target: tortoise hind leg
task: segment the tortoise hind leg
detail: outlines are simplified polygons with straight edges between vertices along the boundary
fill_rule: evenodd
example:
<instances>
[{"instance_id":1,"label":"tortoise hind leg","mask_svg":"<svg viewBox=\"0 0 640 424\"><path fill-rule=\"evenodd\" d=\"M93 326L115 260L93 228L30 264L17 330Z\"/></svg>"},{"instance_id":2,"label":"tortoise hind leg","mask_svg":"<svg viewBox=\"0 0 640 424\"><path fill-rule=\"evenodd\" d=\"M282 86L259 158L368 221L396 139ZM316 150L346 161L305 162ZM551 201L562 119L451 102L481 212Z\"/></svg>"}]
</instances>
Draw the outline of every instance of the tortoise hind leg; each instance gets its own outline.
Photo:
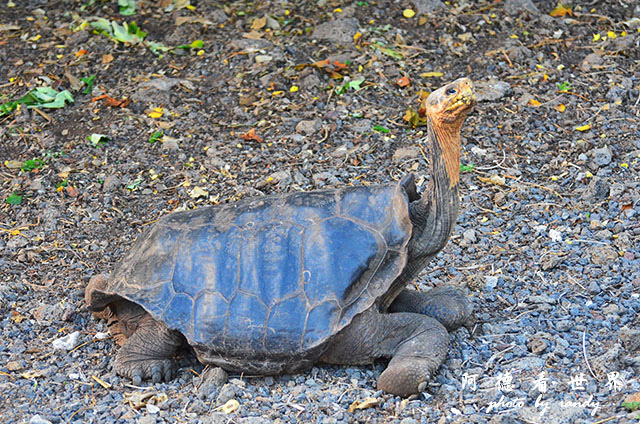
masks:
<instances>
[{"instance_id":1,"label":"tortoise hind leg","mask_svg":"<svg viewBox=\"0 0 640 424\"><path fill-rule=\"evenodd\" d=\"M178 333L168 329L165 325L155 320L148 314L140 322L136 330L126 341L116 355L115 368L118 374L131 379L134 385L140 385L143 379L151 378L154 383L171 380L173 365L172 357L183 343L183 337Z\"/></svg>"},{"instance_id":2,"label":"tortoise hind leg","mask_svg":"<svg viewBox=\"0 0 640 424\"><path fill-rule=\"evenodd\" d=\"M421 314L429 316L437 320L447 328L447 330L452 331L464 326L471 331L472 326L475 322L475 318L472 311L472 305L465 294L460 290L451 286L441 286L424 293L413 290L404 289L397 297L389 307L389 312L409 312Z\"/></svg>"},{"instance_id":3,"label":"tortoise hind leg","mask_svg":"<svg viewBox=\"0 0 640 424\"><path fill-rule=\"evenodd\" d=\"M448 352L449 336L444 326L433 318L415 313L404 313L382 314L376 311L368 311L356 317L353 322L335 337L328 350L322 358L323 362L338 364L360 364L369 363L378 358L391 358L387 368L378 378L378 389L400 396L406 396L423 391L427 383L444 361Z\"/></svg>"}]
</instances>

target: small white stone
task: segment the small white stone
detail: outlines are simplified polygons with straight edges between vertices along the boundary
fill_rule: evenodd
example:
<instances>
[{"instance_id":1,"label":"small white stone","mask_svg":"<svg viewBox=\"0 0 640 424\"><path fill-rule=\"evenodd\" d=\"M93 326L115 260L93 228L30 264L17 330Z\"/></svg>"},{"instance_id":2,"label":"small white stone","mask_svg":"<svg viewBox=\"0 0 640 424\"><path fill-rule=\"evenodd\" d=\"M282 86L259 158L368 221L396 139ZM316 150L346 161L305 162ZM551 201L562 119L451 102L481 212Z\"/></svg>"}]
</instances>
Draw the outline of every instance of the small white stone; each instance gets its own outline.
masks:
<instances>
[{"instance_id":1,"label":"small white stone","mask_svg":"<svg viewBox=\"0 0 640 424\"><path fill-rule=\"evenodd\" d=\"M98 340L102 340L106 339L111 335L107 332L99 332L94 335L94 339Z\"/></svg>"},{"instance_id":2,"label":"small white stone","mask_svg":"<svg viewBox=\"0 0 640 424\"><path fill-rule=\"evenodd\" d=\"M485 288L488 289L494 289L497 285L498 281L498 277L496 276L485 276Z\"/></svg>"},{"instance_id":3,"label":"small white stone","mask_svg":"<svg viewBox=\"0 0 640 424\"><path fill-rule=\"evenodd\" d=\"M51 421L45 419L40 416L41 415L36 414L30 419L29 423L32 424L52 424Z\"/></svg>"},{"instance_id":4,"label":"small white stone","mask_svg":"<svg viewBox=\"0 0 640 424\"><path fill-rule=\"evenodd\" d=\"M69 379L72 380L76 380L80 379L80 374L76 373L70 373L68 376Z\"/></svg>"},{"instance_id":5,"label":"small white stone","mask_svg":"<svg viewBox=\"0 0 640 424\"><path fill-rule=\"evenodd\" d=\"M161 409L157 406L152 404L147 404L146 407L148 413L151 414L157 414L160 410Z\"/></svg>"},{"instance_id":6,"label":"small white stone","mask_svg":"<svg viewBox=\"0 0 640 424\"><path fill-rule=\"evenodd\" d=\"M561 232L554 229L550 229L549 232L549 236L552 241L558 242L562 242L563 239L562 234Z\"/></svg>"},{"instance_id":7,"label":"small white stone","mask_svg":"<svg viewBox=\"0 0 640 424\"><path fill-rule=\"evenodd\" d=\"M65 350L69 351L76 347L78 344L80 332L76 331L63 337L53 341L52 344L54 349Z\"/></svg>"}]
</instances>

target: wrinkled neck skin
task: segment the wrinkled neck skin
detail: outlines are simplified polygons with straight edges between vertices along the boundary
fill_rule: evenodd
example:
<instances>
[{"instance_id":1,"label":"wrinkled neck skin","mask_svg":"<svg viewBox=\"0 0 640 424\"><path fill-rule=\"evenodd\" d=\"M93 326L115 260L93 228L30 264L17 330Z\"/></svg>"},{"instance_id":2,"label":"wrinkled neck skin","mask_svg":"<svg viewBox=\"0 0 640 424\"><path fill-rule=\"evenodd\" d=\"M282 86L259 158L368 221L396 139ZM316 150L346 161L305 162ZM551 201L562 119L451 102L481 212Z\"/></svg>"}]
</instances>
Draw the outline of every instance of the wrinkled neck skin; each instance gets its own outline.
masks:
<instances>
[{"instance_id":1,"label":"wrinkled neck skin","mask_svg":"<svg viewBox=\"0 0 640 424\"><path fill-rule=\"evenodd\" d=\"M429 116L427 145L430 155L431 180L421 198L412 202L410 206L410 215L414 228L409 247L410 257L408 262L422 262L421 258L430 258L444 248L450 237L456 222L459 206L459 191L460 131L464 119L454 123L442 123Z\"/></svg>"}]
</instances>

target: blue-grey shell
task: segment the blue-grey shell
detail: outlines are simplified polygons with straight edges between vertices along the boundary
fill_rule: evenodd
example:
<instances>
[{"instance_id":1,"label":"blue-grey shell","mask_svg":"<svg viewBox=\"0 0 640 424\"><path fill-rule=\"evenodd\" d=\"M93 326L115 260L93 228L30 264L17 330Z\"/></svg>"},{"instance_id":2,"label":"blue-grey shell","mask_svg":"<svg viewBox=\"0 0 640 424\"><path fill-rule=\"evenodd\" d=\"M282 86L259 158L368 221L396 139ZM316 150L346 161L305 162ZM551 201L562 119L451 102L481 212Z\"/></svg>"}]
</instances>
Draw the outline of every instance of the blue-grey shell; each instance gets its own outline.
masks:
<instances>
[{"instance_id":1,"label":"blue-grey shell","mask_svg":"<svg viewBox=\"0 0 640 424\"><path fill-rule=\"evenodd\" d=\"M137 242L113 273L105 290L141 305L156 319L181 332L190 344L209 347L218 352L240 355L246 351L258 356L300 355L319 346L351 322L354 316L370 308L385 293L404 268L407 260L406 248L411 234L407 194L400 183L393 184L287 194L246 199L230 204L203 207L168 215L152 226Z\"/></svg>"}]
</instances>

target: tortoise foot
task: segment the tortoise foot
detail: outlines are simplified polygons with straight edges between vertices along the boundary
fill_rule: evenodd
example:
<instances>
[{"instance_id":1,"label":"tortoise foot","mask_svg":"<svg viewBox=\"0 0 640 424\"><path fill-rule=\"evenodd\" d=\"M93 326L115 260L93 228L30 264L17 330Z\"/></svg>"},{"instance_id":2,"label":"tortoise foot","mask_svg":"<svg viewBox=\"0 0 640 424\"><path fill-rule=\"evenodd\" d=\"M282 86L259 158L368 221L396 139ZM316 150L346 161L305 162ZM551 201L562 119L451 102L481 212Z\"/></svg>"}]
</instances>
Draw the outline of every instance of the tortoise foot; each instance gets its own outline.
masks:
<instances>
[{"instance_id":1,"label":"tortoise foot","mask_svg":"<svg viewBox=\"0 0 640 424\"><path fill-rule=\"evenodd\" d=\"M472 305L465 294L458 288L450 286L441 286L433 289L425 293L406 289L401 292L391 305L389 309L390 312L410 312L417 313L429 316L439 321L447 330L452 331L464 326L467 328L472 328L475 321L475 317L472 310Z\"/></svg>"},{"instance_id":2,"label":"tortoise foot","mask_svg":"<svg viewBox=\"0 0 640 424\"><path fill-rule=\"evenodd\" d=\"M143 380L151 379L154 384L163 381L168 381L172 378L174 365L173 356L182 343L181 336L170 330L165 326L148 316L140 324L135 332L123 345L116 357L115 366L116 372L123 377L130 378L134 385L140 385Z\"/></svg>"},{"instance_id":3,"label":"tortoise foot","mask_svg":"<svg viewBox=\"0 0 640 424\"><path fill-rule=\"evenodd\" d=\"M388 367L380 376L378 380L378 388L395 395L405 397L425 390L428 382L435 373L446 357L448 349L449 338L448 333L442 324L429 317L423 317L418 328L397 346Z\"/></svg>"},{"instance_id":4,"label":"tortoise foot","mask_svg":"<svg viewBox=\"0 0 640 424\"><path fill-rule=\"evenodd\" d=\"M154 383L158 383L163 381L167 382L171 380L173 373L173 361L169 359L154 359L148 358L130 359L118 354L115 366L118 374L124 377L131 379L134 385L140 385L145 380L150 379Z\"/></svg>"}]
</instances>

